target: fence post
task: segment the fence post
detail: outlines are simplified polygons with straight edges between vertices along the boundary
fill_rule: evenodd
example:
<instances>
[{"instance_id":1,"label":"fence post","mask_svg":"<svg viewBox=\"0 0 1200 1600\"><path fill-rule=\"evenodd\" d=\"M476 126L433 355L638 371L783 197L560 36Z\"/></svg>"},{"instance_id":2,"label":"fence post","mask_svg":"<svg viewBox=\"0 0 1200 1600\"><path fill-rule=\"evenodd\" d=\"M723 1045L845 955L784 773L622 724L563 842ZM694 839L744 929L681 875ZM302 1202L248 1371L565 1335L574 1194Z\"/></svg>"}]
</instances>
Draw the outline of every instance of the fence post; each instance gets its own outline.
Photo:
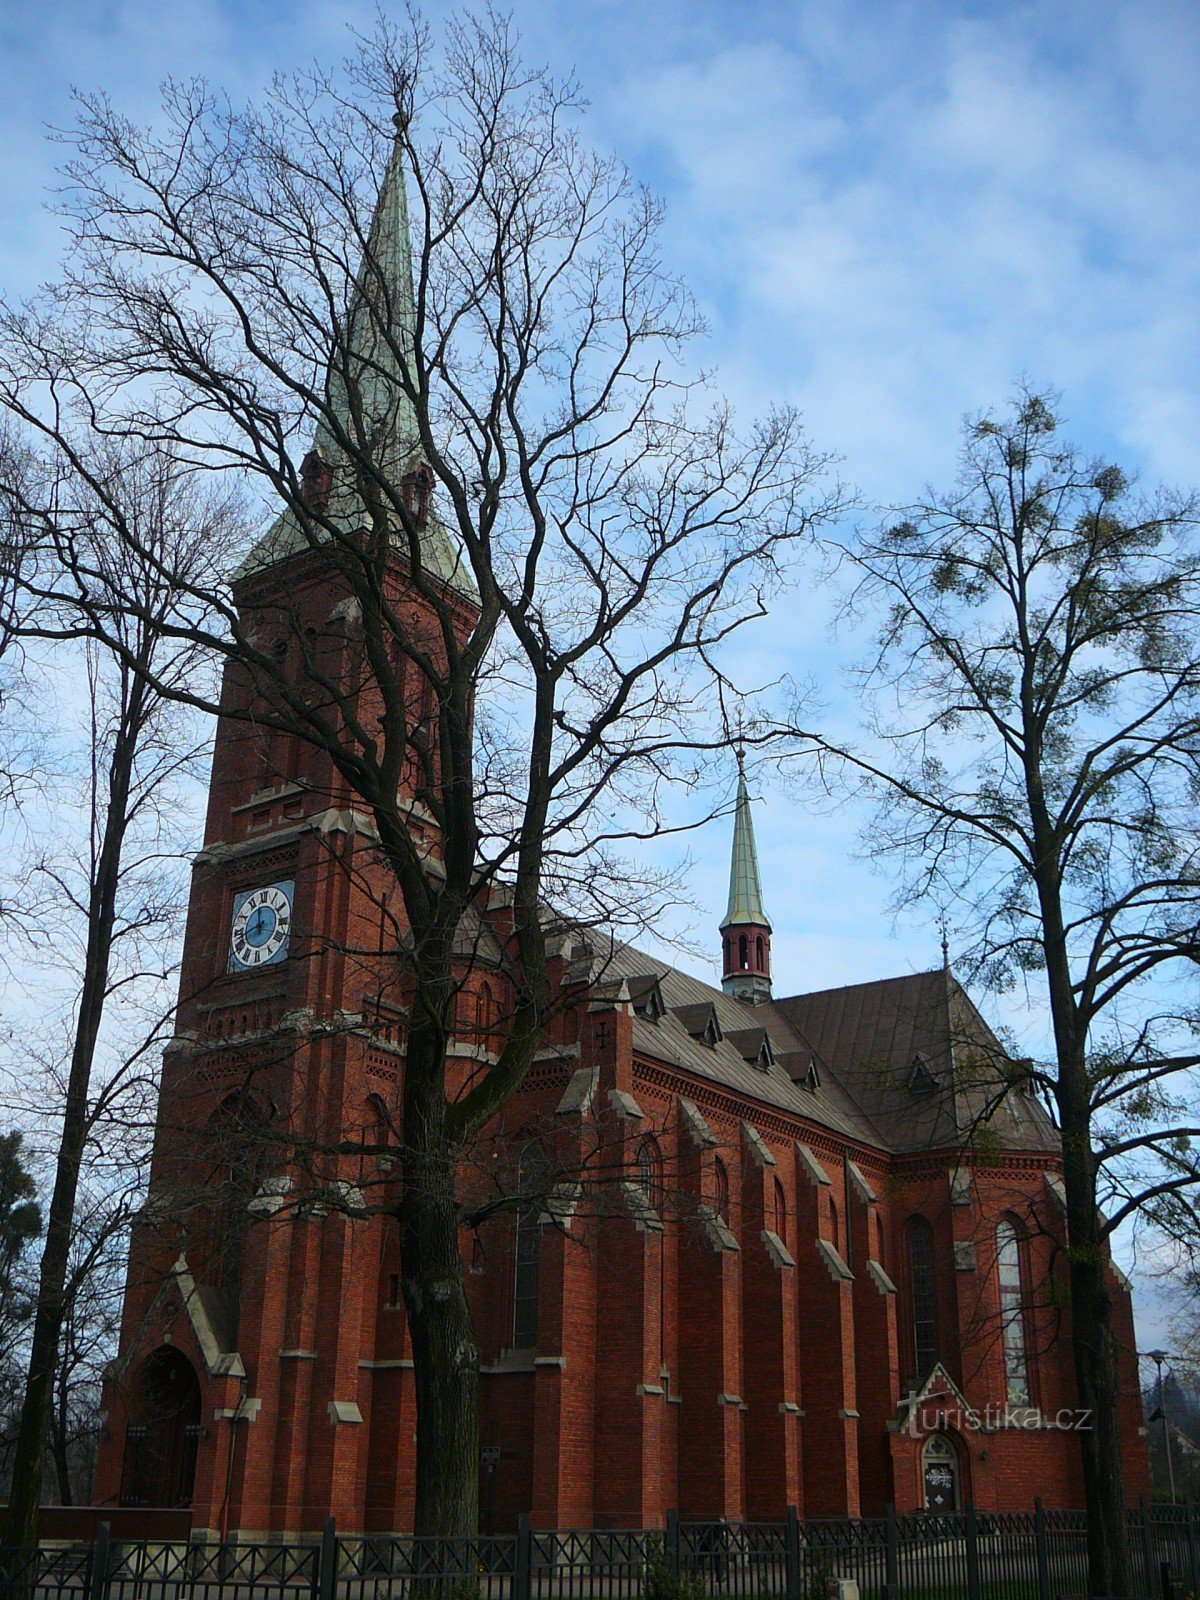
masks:
<instances>
[{"instance_id":1,"label":"fence post","mask_svg":"<svg viewBox=\"0 0 1200 1600\"><path fill-rule=\"evenodd\" d=\"M1198 1560L1195 1515L1196 1508L1189 1498L1185 1502L1190 1584L1193 1597L1200 1595L1200 1567Z\"/></svg>"},{"instance_id":2,"label":"fence post","mask_svg":"<svg viewBox=\"0 0 1200 1600\"><path fill-rule=\"evenodd\" d=\"M888 1502L885 1507L886 1571L886 1588L887 1600L898 1600L899 1592L899 1567L898 1534L894 1502Z\"/></svg>"},{"instance_id":3,"label":"fence post","mask_svg":"<svg viewBox=\"0 0 1200 1600\"><path fill-rule=\"evenodd\" d=\"M1164 1559L1160 1564L1160 1580L1162 1600L1175 1600L1170 1561Z\"/></svg>"},{"instance_id":4,"label":"fence post","mask_svg":"<svg viewBox=\"0 0 1200 1600\"><path fill-rule=\"evenodd\" d=\"M978 1535L974 1504L969 1499L966 1503L966 1557L968 1600L981 1600Z\"/></svg>"},{"instance_id":5,"label":"fence post","mask_svg":"<svg viewBox=\"0 0 1200 1600\"><path fill-rule=\"evenodd\" d=\"M106 1519L98 1524L92 1552L91 1581L88 1600L107 1600L110 1581L110 1556L111 1524Z\"/></svg>"},{"instance_id":6,"label":"fence post","mask_svg":"<svg viewBox=\"0 0 1200 1600\"><path fill-rule=\"evenodd\" d=\"M796 1508L789 1504L787 1511L785 1543L786 1557L786 1592L787 1600L800 1600L802 1584L801 1575L800 1542L799 1522Z\"/></svg>"},{"instance_id":7,"label":"fence post","mask_svg":"<svg viewBox=\"0 0 1200 1600\"><path fill-rule=\"evenodd\" d=\"M1145 1579L1144 1584L1145 1595L1153 1597L1154 1592L1154 1563L1153 1540L1149 1506L1146 1499L1143 1495L1140 1499L1140 1519Z\"/></svg>"},{"instance_id":8,"label":"fence post","mask_svg":"<svg viewBox=\"0 0 1200 1600\"><path fill-rule=\"evenodd\" d=\"M337 1580L337 1548L336 1521L333 1516L328 1516L324 1522L318 1556L316 1578L318 1600L334 1600Z\"/></svg>"},{"instance_id":9,"label":"fence post","mask_svg":"<svg viewBox=\"0 0 1200 1600\"><path fill-rule=\"evenodd\" d=\"M532 1544L529 1517L527 1513L520 1513L518 1517L514 1570L512 1585L512 1600L530 1600L532 1585Z\"/></svg>"},{"instance_id":10,"label":"fence post","mask_svg":"<svg viewBox=\"0 0 1200 1600\"><path fill-rule=\"evenodd\" d=\"M674 1578L678 1578L680 1569L680 1534L678 1513L674 1510L668 1510L666 1514L665 1556L669 1571Z\"/></svg>"},{"instance_id":11,"label":"fence post","mask_svg":"<svg viewBox=\"0 0 1200 1600\"><path fill-rule=\"evenodd\" d=\"M1048 1544L1045 1511L1042 1499L1039 1495L1035 1500L1035 1545L1037 1572L1038 1600L1051 1600Z\"/></svg>"}]
</instances>

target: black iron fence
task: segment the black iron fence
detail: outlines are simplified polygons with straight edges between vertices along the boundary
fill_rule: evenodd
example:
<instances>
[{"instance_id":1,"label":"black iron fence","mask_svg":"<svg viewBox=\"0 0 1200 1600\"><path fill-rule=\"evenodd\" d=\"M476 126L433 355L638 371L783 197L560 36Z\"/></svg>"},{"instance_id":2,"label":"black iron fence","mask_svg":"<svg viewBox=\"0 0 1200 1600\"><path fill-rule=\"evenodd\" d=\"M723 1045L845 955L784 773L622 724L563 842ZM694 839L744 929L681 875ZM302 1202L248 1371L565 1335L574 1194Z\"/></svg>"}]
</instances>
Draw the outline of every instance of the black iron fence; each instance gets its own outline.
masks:
<instances>
[{"instance_id":1,"label":"black iron fence","mask_svg":"<svg viewBox=\"0 0 1200 1600\"><path fill-rule=\"evenodd\" d=\"M320 1540L214 1544L196 1541L115 1538L105 1522L92 1543L44 1543L35 1551L0 1551L0 1592L10 1600L643 1600L854 1600L941 1600L1061 1600L1086 1593L1086 1515L1045 1509L1039 1503L1032 1512L931 1514L851 1520L802 1520L792 1514L782 1523L690 1522L671 1515L662 1531L579 1530L547 1532L530 1529L526 1518L513 1534L437 1540L398 1535L340 1535L330 1519ZM1132 1570L1129 1600L1200 1600L1200 1506L1143 1506L1130 1513Z\"/></svg>"}]
</instances>

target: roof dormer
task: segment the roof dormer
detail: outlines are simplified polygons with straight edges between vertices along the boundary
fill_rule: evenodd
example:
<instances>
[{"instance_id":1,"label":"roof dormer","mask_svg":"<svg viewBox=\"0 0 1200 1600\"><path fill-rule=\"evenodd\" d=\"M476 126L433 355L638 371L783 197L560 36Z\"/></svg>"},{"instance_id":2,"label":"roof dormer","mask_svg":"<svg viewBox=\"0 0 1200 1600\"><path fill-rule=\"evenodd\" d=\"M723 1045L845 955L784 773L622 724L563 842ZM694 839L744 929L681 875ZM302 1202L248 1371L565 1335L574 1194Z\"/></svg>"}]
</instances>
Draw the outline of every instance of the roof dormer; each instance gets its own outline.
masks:
<instances>
[{"instance_id":1,"label":"roof dormer","mask_svg":"<svg viewBox=\"0 0 1200 1600\"><path fill-rule=\"evenodd\" d=\"M714 1003L710 1001L673 1008L672 1015L677 1018L691 1037L712 1048L724 1039Z\"/></svg>"},{"instance_id":2,"label":"roof dormer","mask_svg":"<svg viewBox=\"0 0 1200 1600\"><path fill-rule=\"evenodd\" d=\"M635 1014L653 1023L659 1022L666 1013L666 1007L662 994L659 974L652 973L627 978L626 983Z\"/></svg>"}]
</instances>

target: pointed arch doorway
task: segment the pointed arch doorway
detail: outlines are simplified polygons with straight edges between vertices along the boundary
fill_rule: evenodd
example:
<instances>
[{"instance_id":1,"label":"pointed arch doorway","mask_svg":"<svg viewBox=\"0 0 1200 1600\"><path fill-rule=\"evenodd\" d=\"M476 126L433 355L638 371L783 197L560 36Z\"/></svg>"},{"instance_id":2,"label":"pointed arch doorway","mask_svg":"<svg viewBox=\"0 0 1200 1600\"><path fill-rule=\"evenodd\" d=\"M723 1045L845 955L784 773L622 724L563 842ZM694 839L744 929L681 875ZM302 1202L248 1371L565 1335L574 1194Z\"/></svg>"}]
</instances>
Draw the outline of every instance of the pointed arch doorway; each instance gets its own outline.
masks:
<instances>
[{"instance_id":1,"label":"pointed arch doorway","mask_svg":"<svg viewBox=\"0 0 1200 1600\"><path fill-rule=\"evenodd\" d=\"M922 1452L922 1467L924 1502L927 1513L947 1514L959 1511L962 1506L961 1468L958 1452L951 1440L944 1434L932 1434L925 1442Z\"/></svg>"},{"instance_id":2,"label":"pointed arch doorway","mask_svg":"<svg viewBox=\"0 0 1200 1600\"><path fill-rule=\"evenodd\" d=\"M191 1504L200 1427L201 1393L199 1381L191 1362L174 1346L162 1346L143 1360L132 1381L123 1463L120 1499L121 1505L179 1507Z\"/></svg>"}]
</instances>

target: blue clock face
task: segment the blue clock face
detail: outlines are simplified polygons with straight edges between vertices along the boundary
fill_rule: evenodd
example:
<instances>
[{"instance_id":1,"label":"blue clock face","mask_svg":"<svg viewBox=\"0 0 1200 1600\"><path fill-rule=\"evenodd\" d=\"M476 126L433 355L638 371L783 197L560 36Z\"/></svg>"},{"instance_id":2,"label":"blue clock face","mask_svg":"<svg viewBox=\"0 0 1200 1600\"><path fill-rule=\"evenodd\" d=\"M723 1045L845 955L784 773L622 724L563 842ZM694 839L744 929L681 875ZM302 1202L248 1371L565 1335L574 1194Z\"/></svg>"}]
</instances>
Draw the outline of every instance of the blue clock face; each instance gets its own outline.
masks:
<instances>
[{"instance_id":1,"label":"blue clock face","mask_svg":"<svg viewBox=\"0 0 1200 1600\"><path fill-rule=\"evenodd\" d=\"M234 897L230 936L229 971L254 970L286 959L290 938L294 884L290 880L242 892Z\"/></svg>"}]
</instances>

